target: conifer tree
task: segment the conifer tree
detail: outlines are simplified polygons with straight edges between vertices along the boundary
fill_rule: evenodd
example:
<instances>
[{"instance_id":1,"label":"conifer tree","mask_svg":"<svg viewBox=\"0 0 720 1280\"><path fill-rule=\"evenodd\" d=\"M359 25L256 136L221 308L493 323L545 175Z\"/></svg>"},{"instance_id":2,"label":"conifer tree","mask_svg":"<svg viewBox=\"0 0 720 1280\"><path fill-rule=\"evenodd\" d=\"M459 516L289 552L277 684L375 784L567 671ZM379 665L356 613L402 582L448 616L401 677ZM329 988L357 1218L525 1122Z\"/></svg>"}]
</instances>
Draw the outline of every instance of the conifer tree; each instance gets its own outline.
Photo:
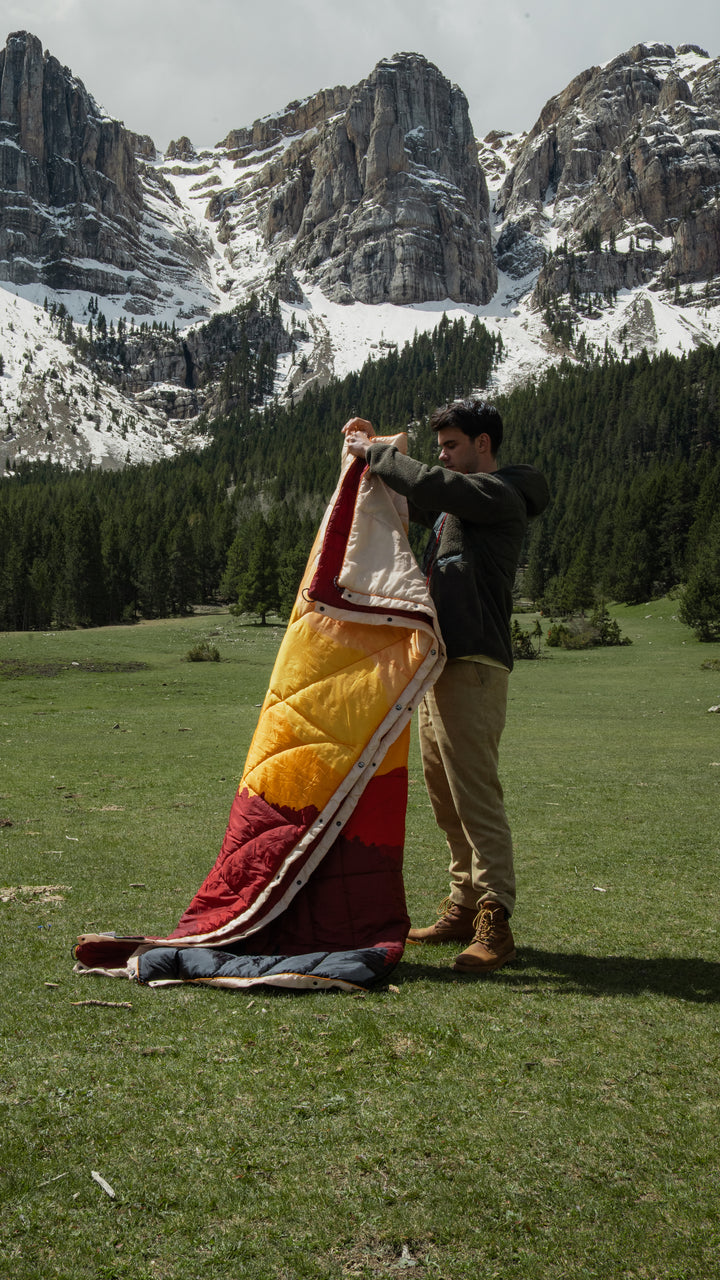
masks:
<instances>
[{"instance_id":1,"label":"conifer tree","mask_svg":"<svg viewBox=\"0 0 720 1280\"><path fill-rule=\"evenodd\" d=\"M173 614L183 614L191 612L192 602L197 599L197 578L192 531L186 520L180 520L173 529L168 540L168 592L170 608Z\"/></svg>"},{"instance_id":2,"label":"conifer tree","mask_svg":"<svg viewBox=\"0 0 720 1280\"><path fill-rule=\"evenodd\" d=\"M294 606L298 590L307 563L308 551L303 543L285 549L279 561L278 576L278 594L280 611L285 616L289 616Z\"/></svg>"},{"instance_id":3,"label":"conifer tree","mask_svg":"<svg viewBox=\"0 0 720 1280\"><path fill-rule=\"evenodd\" d=\"M81 627L100 624L106 621L104 584L99 523L96 506L85 501L70 502L66 506L63 518L63 539L64 555L55 595L54 611L60 625Z\"/></svg>"},{"instance_id":4,"label":"conifer tree","mask_svg":"<svg viewBox=\"0 0 720 1280\"><path fill-rule=\"evenodd\" d=\"M700 553L683 591L679 612L681 620L693 629L700 641L720 641L720 512L712 522L707 541Z\"/></svg>"},{"instance_id":5,"label":"conifer tree","mask_svg":"<svg viewBox=\"0 0 720 1280\"><path fill-rule=\"evenodd\" d=\"M262 627L266 625L268 612L278 610L280 602L277 552L270 527L262 515L258 515L253 520L248 531L247 562L240 575L235 611L240 613L247 612L259 615Z\"/></svg>"}]
</instances>

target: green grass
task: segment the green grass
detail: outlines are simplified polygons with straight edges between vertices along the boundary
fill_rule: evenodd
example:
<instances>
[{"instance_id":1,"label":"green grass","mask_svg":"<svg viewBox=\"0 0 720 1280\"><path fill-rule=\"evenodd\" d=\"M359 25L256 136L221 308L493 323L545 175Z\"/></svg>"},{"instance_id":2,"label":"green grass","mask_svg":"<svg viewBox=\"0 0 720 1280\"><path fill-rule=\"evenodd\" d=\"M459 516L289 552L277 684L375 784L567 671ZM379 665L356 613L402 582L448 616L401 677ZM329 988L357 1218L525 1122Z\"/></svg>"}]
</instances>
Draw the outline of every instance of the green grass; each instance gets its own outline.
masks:
<instances>
[{"instance_id":1,"label":"green grass","mask_svg":"<svg viewBox=\"0 0 720 1280\"><path fill-rule=\"evenodd\" d=\"M409 948L390 989L359 997L334 994L232 993L199 988L153 990L71 974L70 945L82 930L165 931L172 927L216 856L281 633L220 616L73 633L0 636L0 659L15 659L14 673L0 678L0 822L0 885L66 887L44 894L21 892L0 905L3 988L1 1273L9 1277L126 1280L333 1280L345 1277L535 1280L707 1280L720 1274L719 917L720 717L706 711L720 700L717 672L701 666L719 647L698 645L664 602L613 611L633 646L552 655L514 670L502 766L517 851L519 898L513 923L520 960L483 981L452 973L453 948ZM432 820L413 743L405 879L412 918L426 923L447 891L444 853ZM205 639L220 649L220 663L186 663L188 649ZM140 670L91 670L101 664L145 663ZM117 1192L114 1201L90 1177L95 1169ZM120 1002L117 1007L72 1004L89 999Z\"/></svg>"}]
</instances>

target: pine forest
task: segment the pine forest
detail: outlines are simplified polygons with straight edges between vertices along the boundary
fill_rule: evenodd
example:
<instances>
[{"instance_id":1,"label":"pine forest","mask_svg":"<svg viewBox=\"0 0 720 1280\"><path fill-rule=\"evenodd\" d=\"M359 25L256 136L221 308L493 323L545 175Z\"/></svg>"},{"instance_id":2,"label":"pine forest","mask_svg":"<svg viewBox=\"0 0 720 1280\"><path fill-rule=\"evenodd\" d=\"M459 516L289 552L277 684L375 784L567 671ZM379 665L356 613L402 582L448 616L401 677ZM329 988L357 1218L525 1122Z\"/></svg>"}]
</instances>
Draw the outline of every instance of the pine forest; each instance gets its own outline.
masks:
<instances>
[{"instance_id":1,"label":"pine forest","mask_svg":"<svg viewBox=\"0 0 720 1280\"><path fill-rule=\"evenodd\" d=\"M444 317L436 330L365 364L361 371L307 392L295 405L252 405L257 396L234 396L234 407L211 423L207 447L162 462L111 471L69 472L50 462L23 465L0 484L0 628L6 630L91 626L186 613L195 605L226 601L264 622L270 613L287 617L320 517L338 478L343 423L354 414L370 419L379 434L407 430L413 455L431 463L436 452L427 419L435 406L491 386L493 371L503 359L502 343L476 319L469 324ZM518 594L556 616L592 607L598 598L637 603L683 586L686 611L693 605L701 639L720 635L720 349L707 345L683 357L642 355L622 362L607 353L581 365L567 361L495 401L506 424L500 462L531 462L543 470L551 487L552 504L532 529L518 579ZM268 386L268 348L263 348L261 377L246 353L244 375L263 390Z\"/></svg>"}]
</instances>

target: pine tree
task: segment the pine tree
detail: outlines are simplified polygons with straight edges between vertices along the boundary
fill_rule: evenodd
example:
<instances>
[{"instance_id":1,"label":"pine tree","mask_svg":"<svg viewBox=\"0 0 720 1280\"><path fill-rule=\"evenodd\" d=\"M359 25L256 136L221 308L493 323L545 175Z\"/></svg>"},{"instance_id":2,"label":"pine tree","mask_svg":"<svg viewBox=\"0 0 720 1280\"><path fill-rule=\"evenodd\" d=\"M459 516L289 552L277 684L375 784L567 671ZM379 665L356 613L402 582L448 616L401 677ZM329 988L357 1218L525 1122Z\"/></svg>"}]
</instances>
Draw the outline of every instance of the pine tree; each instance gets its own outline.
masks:
<instances>
[{"instance_id":1,"label":"pine tree","mask_svg":"<svg viewBox=\"0 0 720 1280\"><path fill-rule=\"evenodd\" d=\"M173 529L168 540L168 590L170 609L173 614L185 614L191 612L192 603L198 596L196 565L193 542L192 531L186 520L181 520Z\"/></svg>"},{"instance_id":2,"label":"pine tree","mask_svg":"<svg viewBox=\"0 0 720 1280\"><path fill-rule=\"evenodd\" d=\"M718 513L711 526L707 542L699 555L694 568L690 574L682 595L679 612L681 620L694 630L700 641L720 641L720 513Z\"/></svg>"},{"instance_id":3,"label":"pine tree","mask_svg":"<svg viewBox=\"0 0 720 1280\"><path fill-rule=\"evenodd\" d=\"M564 578L564 589L567 603L571 612L583 612L594 604L595 595L592 557L588 538L581 547L574 557Z\"/></svg>"},{"instance_id":4,"label":"pine tree","mask_svg":"<svg viewBox=\"0 0 720 1280\"><path fill-rule=\"evenodd\" d=\"M259 515L254 520L248 534L247 564L240 576L237 600L235 611L241 613L248 612L259 615L262 627L267 624L267 614L279 608L280 600L276 546L270 529L265 519Z\"/></svg>"},{"instance_id":5,"label":"pine tree","mask_svg":"<svg viewBox=\"0 0 720 1280\"><path fill-rule=\"evenodd\" d=\"M304 545L300 544L285 550L280 559L278 577L279 608L283 615L289 615L293 609L301 580L307 564L308 553Z\"/></svg>"},{"instance_id":6,"label":"pine tree","mask_svg":"<svg viewBox=\"0 0 720 1280\"><path fill-rule=\"evenodd\" d=\"M66 506L63 519L63 535L64 555L56 590L54 611L60 625L81 627L101 624L106 621L104 580L98 515L96 505L85 501L74 502L70 500Z\"/></svg>"}]
</instances>

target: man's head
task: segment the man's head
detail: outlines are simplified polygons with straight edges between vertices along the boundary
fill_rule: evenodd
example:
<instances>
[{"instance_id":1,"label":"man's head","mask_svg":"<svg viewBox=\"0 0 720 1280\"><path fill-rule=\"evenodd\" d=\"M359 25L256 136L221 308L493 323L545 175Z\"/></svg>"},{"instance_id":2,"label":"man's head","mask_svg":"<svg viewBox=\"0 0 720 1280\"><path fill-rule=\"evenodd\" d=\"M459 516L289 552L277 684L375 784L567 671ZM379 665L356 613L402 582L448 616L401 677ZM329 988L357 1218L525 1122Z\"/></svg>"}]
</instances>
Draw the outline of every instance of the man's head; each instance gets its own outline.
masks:
<instances>
[{"instance_id":1,"label":"man's head","mask_svg":"<svg viewBox=\"0 0 720 1280\"><path fill-rule=\"evenodd\" d=\"M443 408L436 410L430 420L430 426L437 433L439 449L439 459L448 469L466 474L485 472L494 472L497 468L496 456L502 441L503 427L501 416L495 407L482 400L464 400L454 402Z\"/></svg>"}]
</instances>

